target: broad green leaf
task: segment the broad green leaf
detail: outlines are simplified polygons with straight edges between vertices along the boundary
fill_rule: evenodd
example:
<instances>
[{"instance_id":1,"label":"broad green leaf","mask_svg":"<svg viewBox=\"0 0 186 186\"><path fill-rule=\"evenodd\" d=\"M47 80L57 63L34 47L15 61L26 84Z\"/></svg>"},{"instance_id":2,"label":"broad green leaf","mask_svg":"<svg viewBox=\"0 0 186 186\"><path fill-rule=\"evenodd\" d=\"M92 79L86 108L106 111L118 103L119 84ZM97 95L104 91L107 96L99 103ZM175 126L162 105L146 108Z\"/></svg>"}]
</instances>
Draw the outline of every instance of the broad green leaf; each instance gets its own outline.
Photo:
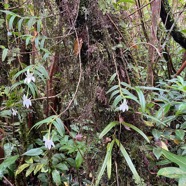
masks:
<instances>
[{"instance_id":1,"label":"broad green leaf","mask_svg":"<svg viewBox=\"0 0 186 186\"><path fill-rule=\"evenodd\" d=\"M83 151L80 151L80 149L77 153L75 160L77 170L79 168L80 168L81 165L83 161Z\"/></svg>"},{"instance_id":2,"label":"broad green leaf","mask_svg":"<svg viewBox=\"0 0 186 186\"><path fill-rule=\"evenodd\" d=\"M114 127L120 123L118 121L114 121L110 123L103 129L103 130L99 136L99 139L103 138L103 136L104 136Z\"/></svg>"},{"instance_id":3,"label":"broad green leaf","mask_svg":"<svg viewBox=\"0 0 186 186\"><path fill-rule=\"evenodd\" d=\"M184 140L185 132L186 131L180 129L175 131L176 135L177 138L181 140Z\"/></svg>"},{"instance_id":4,"label":"broad green leaf","mask_svg":"<svg viewBox=\"0 0 186 186\"><path fill-rule=\"evenodd\" d=\"M182 114L185 114L186 112L186 103L181 103L178 108L178 111L176 112L176 116L178 116Z\"/></svg>"},{"instance_id":5,"label":"broad green leaf","mask_svg":"<svg viewBox=\"0 0 186 186\"><path fill-rule=\"evenodd\" d=\"M8 49L6 48L4 48L2 52L2 60L3 62L6 58L8 53Z\"/></svg>"},{"instance_id":6,"label":"broad green leaf","mask_svg":"<svg viewBox=\"0 0 186 186\"><path fill-rule=\"evenodd\" d=\"M153 129L152 132L152 134L155 139L155 141L159 140L160 136L161 138L162 132L158 131L157 129Z\"/></svg>"},{"instance_id":7,"label":"broad green leaf","mask_svg":"<svg viewBox=\"0 0 186 186\"><path fill-rule=\"evenodd\" d=\"M182 177L185 177L186 179L186 171L181 170L180 168L174 167L164 167L166 168L162 168L158 171L157 175L165 176L166 177L170 178L174 178L178 179Z\"/></svg>"},{"instance_id":8,"label":"broad green leaf","mask_svg":"<svg viewBox=\"0 0 186 186\"><path fill-rule=\"evenodd\" d=\"M125 122L122 122L122 124L130 128L131 128L137 132L149 143L150 143L149 139L148 138L140 129L133 125Z\"/></svg>"},{"instance_id":9,"label":"broad green leaf","mask_svg":"<svg viewBox=\"0 0 186 186\"><path fill-rule=\"evenodd\" d=\"M60 163L55 166L57 170L58 168L59 170L65 172L63 171L68 171L69 169L66 164L62 163Z\"/></svg>"},{"instance_id":10,"label":"broad green leaf","mask_svg":"<svg viewBox=\"0 0 186 186\"><path fill-rule=\"evenodd\" d=\"M115 142L115 140L111 140L113 141L110 143L108 143L107 148L108 157L107 162L107 173L109 180L111 178L112 164L112 152L113 146Z\"/></svg>"},{"instance_id":11,"label":"broad green leaf","mask_svg":"<svg viewBox=\"0 0 186 186\"><path fill-rule=\"evenodd\" d=\"M70 166L75 167L76 164L74 159L70 158L67 158L66 160Z\"/></svg>"},{"instance_id":12,"label":"broad green leaf","mask_svg":"<svg viewBox=\"0 0 186 186\"><path fill-rule=\"evenodd\" d=\"M57 171L56 169L52 171L52 177L54 182L57 186L61 185L61 177L59 171Z\"/></svg>"},{"instance_id":13,"label":"broad green leaf","mask_svg":"<svg viewBox=\"0 0 186 186\"><path fill-rule=\"evenodd\" d=\"M10 110L4 110L0 112L0 117L8 118L12 115L12 111Z\"/></svg>"},{"instance_id":14,"label":"broad green leaf","mask_svg":"<svg viewBox=\"0 0 186 186\"><path fill-rule=\"evenodd\" d=\"M162 154L162 152L161 148L155 148L154 146L153 151L153 152L157 159L159 159Z\"/></svg>"},{"instance_id":15,"label":"broad green leaf","mask_svg":"<svg viewBox=\"0 0 186 186\"><path fill-rule=\"evenodd\" d=\"M37 156L42 154L43 152L44 151L40 148L33 148L35 149L31 149L24 153L23 155L30 156Z\"/></svg>"},{"instance_id":16,"label":"broad green leaf","mask_svg":"<svg viewBox=\"0 0 186 186\"><path fill-rule=\"evenodd\" d=\"M16 156L12 156L5 159L0 165L0 171L4 172L2 171L6 170L6 168L15 163L15 162L18 158L19 157L17 154Z\"/></svg>"},{"instance_id":17,"label":"broad green leaf","mask_svg":"<svg viewBox=\"0 0 186 186\"><path fill-rule=\"evenodd\" d=\"M20 165L16 171L15 176L16 176L22 172L22 171L31 165L28 164L22 164L21 167Z\"/></svg>"},{"instance_id":18,"label":"broad green leaf","mask_svg":"<svg viewBox=\"0 0 186 186\"><path fill-rule=\"evenodd\" d=\"M129 167L132 172L136 182L136 184L141 184L141 179L138 173L137 172L137 171L130 157L125 149L118 139L115 139L118 146L121 152L127 163Z\"/></svg>"},{"instance_id":19,"label":"broad green leaf","mask_svg":"<svg viewBox=\"0 0 186 186\"><path fill-rule=\"evenodd\" d=\"M146 109L146 102L143 92L138 88L140 87L135 87L135 89L138 95L139 99L139 103L141 107L142 112L144 113Z\"/></svg>"},{"instance_id":20,"label":"broad green leaf","mask_svg":"<svg viewBox=\"0 0 186 186\"><path fill-rule=\"evenodd\" d=\"M186 170L186 157L178 155L176 155L170 152L163 149L162 148L162 152L164 156L172 162L176 163L180 168Z\"/></svg>"},{"instance_id":21,"label":"broad green leaf","mask_svg":"<svg viewBox=\"0 0 186 186\"><path fill-rule=\"evenodd\" d=\"M181 177L178 181L178 186L185 186L186 184L186 177Z\"/></svg>"},{"instance_id":22,"label":"broad green leaf","mask_svg":"<svg viewBox=\"0 0 186 186\"><path fill-rule=\"evenodd\" d=\"M160 107L160 108L156 113L155 117L158 119L160 119L164 118L169 111L171 107L170 103L168 103L164 105Z\"/></svg>"}]
</instances>

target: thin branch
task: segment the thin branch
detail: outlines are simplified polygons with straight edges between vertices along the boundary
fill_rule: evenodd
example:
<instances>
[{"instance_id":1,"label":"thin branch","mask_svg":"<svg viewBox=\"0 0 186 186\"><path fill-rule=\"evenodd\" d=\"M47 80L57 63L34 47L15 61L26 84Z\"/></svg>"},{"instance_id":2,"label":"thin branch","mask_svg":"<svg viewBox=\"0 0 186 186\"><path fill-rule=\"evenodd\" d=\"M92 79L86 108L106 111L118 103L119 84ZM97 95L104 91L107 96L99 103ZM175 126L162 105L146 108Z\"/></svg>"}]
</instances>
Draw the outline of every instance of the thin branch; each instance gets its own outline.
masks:
<instances>
[{"instance_id":1,"label":"thin branch","mask_svg":"<svg viewBox=\"0 0 186 186\"><path fill-rule=\"evenodd\" d=\"M10 186L14 186L4 175L3 177Z\"/></svg>"}]
</instances>

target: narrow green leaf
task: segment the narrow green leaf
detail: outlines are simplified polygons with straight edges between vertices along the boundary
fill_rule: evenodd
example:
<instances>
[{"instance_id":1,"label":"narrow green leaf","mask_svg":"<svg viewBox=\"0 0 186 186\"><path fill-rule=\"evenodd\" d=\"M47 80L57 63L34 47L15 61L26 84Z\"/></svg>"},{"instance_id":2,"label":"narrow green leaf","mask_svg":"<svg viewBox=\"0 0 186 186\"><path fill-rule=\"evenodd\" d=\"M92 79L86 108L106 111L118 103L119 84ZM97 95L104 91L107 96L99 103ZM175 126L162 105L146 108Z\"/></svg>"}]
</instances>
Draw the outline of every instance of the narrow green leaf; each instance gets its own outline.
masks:
<instances>
[{"instance_id":1,"label":"narrow green leaf","mask_svg":"<svg viewBox=\"0 0 186 186\"><path fill-rule=\"evenodd\" d=\"M61 185L61 177L59 171L57 171L56 169L52 171L52 177L54 182L57 186Z\"/></svg>"},{"instance_id":2,"label":"narrow green leaf","mask_svg":"<svg viewBox=\"0 0 186 186\"><path fill-rule=\"evenodd\" d=\"M158 171L157 175L165 176L166 177L170 178L174 178L178 179L182 177L185 177L186 179L186 171L181 170L180 168L174 167L164 167L166 168L162 168Z\"/></svg>"},{"instance_id":3,"label":"narrow green leaf","mask_svg":"<svg viewBox=\"0 0 186 186\"><path fill-rule=\"evenodd\" d=\"M113 91L110 97L109 101L116 95L120 93L120 91L118 90L114 90L116 91Z\"/></svg>"},{"instance_id":4,"label":"narrow green leaf","mask_svg":"<svg viewBox=\"0 0 186 186\"><path fill-rule=\"evenodd\" d=\"M122 122L122 124L129 127L130 128L131 128L137 132L149 143L150 143L150 142L147 136L145 135L147 134L142 133L144 132L140 130L140 129L133 125L125 122Z\"/></svg>"},{"instance_id":5,"label":"narrow green leaf","mask_svg":"<svg viewBox=\"0 0 186 186\"><path fill-rule=\"evenodd\" d=\"M12 15L19 17L21 17L17 14L16 14L13 12L6 10L0 10L0 12L3 12L7 14L8 15L14 16Z\"/></svg>"},{"instance_id":6,"label":"narrow green leaf","mask_svg":"<svg viewBox=\"0 0 186 186\"><path fill-rule=\"evenodd\" d=\"M31 164L29 168L27 169L26 173L26 177L28 177L34 170L36 166L36 164Z\"/></svg>"},{"instance_id":7,"label":"narrow green leaf","mask_svg":"<svg viewBox=\"0 0 186 186\"><path fill-rule=\"evenodd\" d=\"M33 68L33 65L30 65L28 66L22 70L18 72L13 76L13 80L17 80L15 79L21 75L21 74L27 72L25 71L29 70Z\"/></svg>"},{"instance_id":8,"label":"narrow green leaf","mask_svg":"<svg viewBox=\"0 0 186 186\"><path fill-rule=\"evenodd\" d=\"M139 103L141 107L142 112L144 113L146 109L146 102L143 92L138 88L140 87L135 87L135 89L138 95L139 99Z\"/></svg>"},{"instance_id":9,"label":"narrow green leaf","mask_svg":"<svg viewBox=\"0 0 186 186\"><path fill-rule=\"evenodd\" d=\"M64 124L59 117L58 119L57 117L56 121L53 121L53 124L56 128L58 132L61 136L64 136L65 133Z\"/></svg>"},{"instance_id":10,"label":"narrow green leaf","mask_svg":"<svg viewBox=\"0 0 186 186\"><path fill-rule=\"evenodd\" d=\"M40 18L38 21L37 19L37 32L39 33L41 30L41 26L42 22Z\"/></svg>"},{"instance_id":11,"label":"narrow green leaf","mask_svg":"<svg viewBox=\"0 0 186 186\"><path fill-rule=\"evenodd\" d=\"M120 87L117 85L115 85L111 87L106 93L107 94Z\"/></svg>"},{"instance_id":12,"label":"narrow green leaf","mask_svg":"<svg viewBox=\"0 0 186 186\"><path fill-rule=\"evenodd\" d=\"M34 128L39 128L42 124L46 123L49 124L47 123L51 123L58 117L55 115L51 115L53 116L50 116L47 118L36 123L31 129L32 130Z\"/></svg>"},{"instance_id":13,"label":"narrow green leaf","mask_svg":"<svg viewBox=\"0 0 186 186\"><path fill-rule=\"evenodd\" d=\"M40 48L44 48L45 41L47 37L45 36L43 36L40 43Z\"/></svg>"},{"instance_id":14,"label":"narrow green leaf","mask_svg":"<svg viewBox=\"0 0 186 186\"><path fill-rule=\"evenodd\" d=\"M119 95L114 99L113 104L114 105L112 106L117 107L118 103L123 100L123 97L120 95Z\"/></svg>"},{"instance_id":15,"label":"narrow green leaf","mask_svg":"<svg viewBox=\"0 0 186 186\"><path fill-rule=\"evenodd\" d=\"M156 118L152 116L142 113L145 117L152 119L152 121L156 122L158 124L156 125L161 124L164 126L167 126L166 122L163 122Z\"/></svg>"},{"instance_id":16,"label":"narrow green leaf","mask_svg":"<svg viewBox=\"0 0 186 186\"><path fill-rule=\"evenodd\" d=\"M30 41L33 36L29 35L27 35L26 40L26 47L28 45Z\"/></svg>"},{"instance_id":17,"label":"narrow green leaf","mask_svg":"<svg viewBox=\"0 0 186 186\"><path fill-rule=\"evenodd\" d=\"M21 31L22 23L24 19L25 18L21 18L18 22L18 31L20 32Z\"/></svg>"},{"instance_id":18,"label":"narrow green leaf","mask_svg":"<svg viewBox=\"0 0 186 186\"><path fill-rule=\"evenodd\" d=\"M4 61L7 56L8 52L8 49L6 48L4 48L2 52L2 61Z\"/></svg>"},{"instance_id":19,"label":"narrow green leaf","mask_svg":"<svg viewBox=\"0 0 186 186\"><path fill-rule=\"evenodd\" d=\"M35 23L36 21L35 17L31 17L27 23L28 29L29 31Z\"/></svg>"},{"instance_id":20,"label":"narrow green leaf","mask_svg":"<svg viewBox=\"0 0 186 186\"><path fill-rule=\"evenodd\" d=\"M9 21L9 29L12 30L13 28L13 22L16 17L16 15L12 15Z\"/></svg>"},{"instance_id":21,"label":"narrow green leaf","mask_svg":"<svg viewBox=\"0 0 186 186\"><path fill-rule=\"evenodd\" d=\"M135 88L131 87L132 86L124 82L121 82L121 86L122 84L125 88L126 87L130 89L134 89Z\"/></svg>"},{"instance_id":22,"label":"narrow green leaf","mask_svg":"<svg viewBox=\"0 0 186 186\"><path fill-rule=\"evenodd\" d=\"M36 48L39 48L39 37L36 37L35 40L35 44Z\"/></svg>"},{"instance_id":23,"label":"narrow green leaf","mask_svg":"<svg viewBox=\"0 0 186 186\"><path fill-rule=\"evenodd\" d=\"M108 179L112 178L111 177L112 167L112 152L113 146L115 142L115 140L111 140L113 141L107 145L107 151L108 155L107 164L107 171Z\"/></svg>"},{"instance_id":24,"label":"narrow green leaf","mask_svg":"<svg viewBox=\"0 0 186 186\"><path fill-rule=\"evenodd\" d=\"M139 102L136 96L135 96L126 89L123 88L121 89L123 94L124 94L126 98L133 100L138 103L139 103Z\"/></svg>"},{"instance_id":25,"label":"narrow green leaf","mask_svg":"<svg viewBox=\"0 0 186 186\"><path fill-rule=\"evenodd\" d=\"M22 172L22 171L28 167L29 167L29 164L24 164L20 166L19 166L17 170L16 171L15 176L16 176Z\"/></svg>"},{"instance_id":26,"label":"narrow green leaf","mask_svg":"<svg viewBox=\"0 0 186 186\"><path fill-rule=\"evenodd\" d=\"M162 152L164 156L172 162L176 163L180 168L186 170L186 157L178 155L176 155L170 152L163 149L162 148Z\"/></svg>"},{"instance_id":27,"label":"narrow green leaf","mask_svg":"<svg viewBox=\"0 0 186 186\"><path fill-rule=\"evenodd\" d=\"M98 186L101 179L103 175L106 168L108 159L109 157L109 153L107 152L105 156L105 158L102 165L97 177L96 180L95 186ZM107 146L111 145L110 144L109 142Z\"/></svg>"},{"instance_id":28,"label":"narrow green leaf","mask_svg":"<svg viewBox=\"0 0 186 186\"><path fill-rule=\"evenodd\" d=\"M100 133L99 138L100 139L104 137L102 136L104 136L114 127L118 124L120 123L118 121L114 121L110 123L103 129L104 130Z\"/></svg>"},{"instance_id":29,"label":"narrow green leaf","mask_svg":"<svg viewBox=\"0 0 186 186\"><path fill-rule=\"evenodd\" d=\"M117 75L118 74L114 73L109 80L109 84L111 84Z\"/></svg>"},{"instance_id":30,"label":"narrow green leaf","mask_svg":"<svg viewBox=\"0 0 186 186\"><path fill-rule=\"evenodd\" d=\"M140 89L151 90L157 91L168 92L167 90L154 87L150 87L142 86L138 86Z\"/></svg>"},{"instance_id":31,"label":"narrow green leaf","mask_svg":"<svg viewBox=\"0 0 186 186\"><path fill-rule=\"evenodd\" d=\"M49 79L49 76L47 71L44 66L40 65L39 65L35 68L47 79Z\"/></svg>"},{"instance_id":32,"label":"narrow green leaf","mask_svg":"<svg viewBox=\"0 0 186 186\"><path fill-rule=\"evenodd\" d=\"M131 158L130 157L125 149L118 139L115 139L118 146L121 152L127 163L129 167L132 172L136 182L136 184L141 184L141 179L138 173L137 172L137 171L133 163L132 162Z\"/></svg>"},{"instance_id":33,"label":"narrow green leaf","mask_svg":"<svg viewBox=\"0 0 186 186\"><path fill-rule=\"evenodd\" d=\"M43 150L40 148L33 148L35 149L31 149L24 153L23 155L30 156L37 156L43 153Z\"/></svg>"},{"instance_id":34,"label":"narrow green leaf","mask_svg":"<svg viewBox=\"0 0 186 186\"><path fill-rule=\"evenodd\" d=\"M33 82L31 82L28 84L27 85L29 88L34 99L36 96L36 92L37 88Z\"/></svg>"},{"instance_id":35,"label":"narrow green leaf","mask_svg":"<svg viewBox=\"0 0 186 186\"><path fill-rule=\"evenodd\" d=\"M44 165L40 163L38 164L37 164L34 170L34 175L36 175L44 166Z\"/></svg>"}]
</instances>

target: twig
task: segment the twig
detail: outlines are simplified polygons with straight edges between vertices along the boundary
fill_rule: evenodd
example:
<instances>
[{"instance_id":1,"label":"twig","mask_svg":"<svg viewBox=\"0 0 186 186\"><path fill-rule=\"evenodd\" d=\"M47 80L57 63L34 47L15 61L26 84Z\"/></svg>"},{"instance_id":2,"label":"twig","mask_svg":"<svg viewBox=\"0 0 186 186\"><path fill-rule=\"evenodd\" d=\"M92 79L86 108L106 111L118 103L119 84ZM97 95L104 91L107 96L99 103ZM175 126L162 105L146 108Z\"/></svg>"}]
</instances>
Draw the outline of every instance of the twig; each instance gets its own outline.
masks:
<instances>
[{"instance_id":1,"label":"twig","mask_svg":"<svg viewBox=\"0 0 186 186\"><path fill-rule=\"evenodd\" d=\"M14 186L4 175L3 177L10 186Z\"/></svg>"},{"instance_id":2,"label":"twig","mask_svg":"<svg viewBox=\"0 0 186 186\"><path fill-rule=\"evenodd\" d=\"M121 185L119 183L118 172L118 168L116 160L114 161L115 165L116 176L117 186Z\"/></svg>"},{"instance_id":3,"label":"twig","mask_svg":"<svg viewBox=\"0 0 186 186\"><path fill-rule=\"evenodd\" d=\"M152 46L156 51L159 56L161 57L161 55L158 49L159 48L157 48L153 45L151 43L143 42L138 42L140 43L136 43L131 46L124 51L124 54L126 52L131 48L135 46L140 44L144 44Z\"/></svg>"}]
</instances>

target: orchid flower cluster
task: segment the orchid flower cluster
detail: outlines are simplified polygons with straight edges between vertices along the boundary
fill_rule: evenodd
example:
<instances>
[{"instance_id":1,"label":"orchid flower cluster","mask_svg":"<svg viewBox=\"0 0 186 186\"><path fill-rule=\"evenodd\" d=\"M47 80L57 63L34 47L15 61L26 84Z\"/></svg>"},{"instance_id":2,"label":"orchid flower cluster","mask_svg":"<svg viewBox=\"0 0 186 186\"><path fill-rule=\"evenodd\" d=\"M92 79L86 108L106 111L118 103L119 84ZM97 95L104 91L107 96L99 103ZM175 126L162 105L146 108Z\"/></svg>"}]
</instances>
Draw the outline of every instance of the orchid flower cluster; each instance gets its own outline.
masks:
<instances>
[{"instance_id":1,"label":"orchid flower cluster","mask_svg":"<svg viewBox=\"0 0 186 186\"><path fill-rule=\"evenodd\" d=\"M28 84L32 81L35 82L35 78L32 72L31 74L29 70L27 70L26 77L24 80L25 85L26 84ZM28 98L24 93L22 100L23 98L23 106L27 108L29 108L29 106L32 106L31 99L32 98ZM15 116L17 115L18 111L17 110L12 108L11 111L12 111L12 115Z\"/></svg>"},{"instance_id":2,"label":"orchid flower cluster","mask_svg":"<svg viewBox=\"0 0 186 186\"><path fill-rule=\"evenodd\" d=\"M24 83L27 84L32 83L30 82L35 82L35 78L32 72L31 74L29 70L27 70L26 74L25 72L26 78L24 79ZM49 135L47 139L44 135L43 140L45 143L45 147L50 150L53 147L55 147L54 142L53 144L52 138L51 140ZM23 104L23 106L27 108L28 109L31 105L32 107L31 96L29 99L28 96L24 94L22 98ZM13 116L16 116L18 112L16 109L12 108L11 111Z\"/></svg>"}]
</instances>

